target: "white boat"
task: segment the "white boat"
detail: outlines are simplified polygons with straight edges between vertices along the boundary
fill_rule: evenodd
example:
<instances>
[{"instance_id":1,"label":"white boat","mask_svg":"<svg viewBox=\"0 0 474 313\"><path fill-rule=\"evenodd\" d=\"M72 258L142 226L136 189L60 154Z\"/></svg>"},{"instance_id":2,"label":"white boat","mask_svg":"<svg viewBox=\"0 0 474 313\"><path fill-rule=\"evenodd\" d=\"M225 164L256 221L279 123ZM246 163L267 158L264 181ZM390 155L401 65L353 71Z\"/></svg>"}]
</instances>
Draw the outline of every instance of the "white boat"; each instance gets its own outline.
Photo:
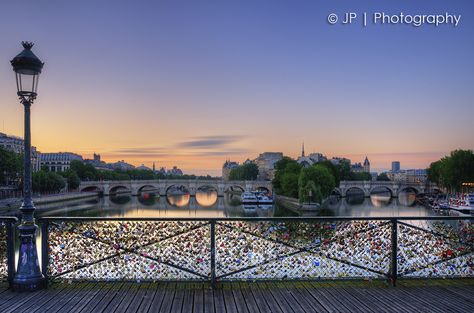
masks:
<instances>
[{"instance_id":1,"label":"white boat","mask_svg":"<svg viewBox=\"0 0 474 313\"><path fill-rule=\"evenodd\" d=\"M272 204L273 202L273 198L263 194L259 194L255 197L257 197L258 204Z\"/></svg>"},{"instance_id":2,"label":"white boat","mask_svg":"<svg viewBox=\"0 0 474 313\"><path fill-rule=\"evenodd\" d=\"M241 196L241 200L242 204L254 204L258 203L258 201L257 197L253 192L245 191Z\"/></svg>"},{"instance_id":3,"label":"white boat","mask_svg":"<svg viewBox=\"0 0 474 313\"><path fill-rule=\"evenodd\" d=\"M453 210L457 211L463 215L474 215L474 193L471 193L467 194L462 194L454 198L450 198L449 201L449 206L451 210Z\"/></svg>"}]
</instances>

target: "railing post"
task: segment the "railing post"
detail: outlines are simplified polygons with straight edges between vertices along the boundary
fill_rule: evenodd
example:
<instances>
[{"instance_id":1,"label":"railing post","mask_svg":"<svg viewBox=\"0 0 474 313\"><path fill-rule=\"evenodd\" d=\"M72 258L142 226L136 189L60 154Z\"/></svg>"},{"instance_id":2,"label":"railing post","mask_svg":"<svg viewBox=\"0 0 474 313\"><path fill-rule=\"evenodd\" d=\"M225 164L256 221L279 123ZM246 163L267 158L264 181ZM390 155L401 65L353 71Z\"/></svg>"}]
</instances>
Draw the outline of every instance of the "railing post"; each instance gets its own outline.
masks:
<instances>
[{"instance_id":1,"label":"railing post","mask_svg":"<svg viewBox=\"0 0 474 313\"><path fill-rule=\"evenodd\" d=\"M392 231L391 232L391 271L390 276L392 284L395 288L396 285L397 275L397 262L398 244L397 240L398 232L398 227L397 220L398 219L394 218L391 221L392 226L391 227Z\"/></svg>"},{"instance_id":2,"label":"railing post","mask_svg":"<svg viewBox=\"0 0 474 313\"><path fill-rule=\"evenodd\" d=\"M48 277L47 275L49 263L49 249L48 245L49 233L49 222L46 220L42 220L41 229L41 253L42 251L41 265L42 273L45 278L45 285L47 288L48 284Z\"/></svg>"},{"instance_id":3,"label":"railing post","mask_svg":"<svg viewBox=\"0 0 474 313\"><path fill-rule=\"evenodd\" d=\"M211 285L214 290L216 286L216 276L215 265L216 267L215 256L216 251L215 244L215 226L216 222L215 220L211 220L211 230L210 228L211 236Z\"/></svg>"},{"instance_id":4,"label":"railing post","mask_svg":"<svg viewBox=\"0 0 474 313\"><path fill-rule=\"evenodd\" d=\"M14 222L9 220L6 224L7 238L7 259L8 281L11 287L12 285L15 272L15 241L14 228L13 226Z\"/></svg>"}]
</instances>

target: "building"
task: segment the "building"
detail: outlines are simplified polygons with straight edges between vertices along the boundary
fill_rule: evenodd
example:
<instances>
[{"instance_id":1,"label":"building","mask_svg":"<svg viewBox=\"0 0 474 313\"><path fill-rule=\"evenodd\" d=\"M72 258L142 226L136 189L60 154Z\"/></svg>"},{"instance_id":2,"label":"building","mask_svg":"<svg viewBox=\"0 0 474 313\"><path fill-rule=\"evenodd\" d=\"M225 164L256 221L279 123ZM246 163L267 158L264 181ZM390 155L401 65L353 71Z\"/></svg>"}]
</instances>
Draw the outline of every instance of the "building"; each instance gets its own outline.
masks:
<instances>
[{"instance_id":1,"label":"building","mask_svg":"<svg viewBox=\"0 0 474 313\"><path fill-rule=\"evenodd\" d=\"M9 135L0 132L0 146L6 150L19 154L24 154L24 142L23 138ZM41 152L37 151L36 147L32 146L31 149L31 155L32 171L35 172L41 170L40 160L40 156Z\"/></svg>"},{"instance_id":2,"label":"building","mask_svg":"<svg viewBox=\"0 0 474 313\"><path fill-rule=\"evenodd\" d=\"M304 142L302 145L302 149L301 156L297 158L297 163L303 166L304 167L308 167L319 162L327 160L327 158L321 153L312 153L307 156L305 155Z\"/></svg>"},{"instance_id":3,"label":"building","mask_svg":"<svg viewBox=\"0 0 474 313\"><path fill-rule=\"evenodd\" d=\"M136 167L131 164L127 163L123 160L117 162L109 164L110 167L115 170L120 170L124 171L131 170L135 168Z\"/></svg>"},{"instance_id":4,"label":"building","mask_svg":"<svg viewBox=\"0 0 474 313\"><path fill-rule=\"evenodd\" d=\"M253 162L257 165L259 170L258 179L261 180L271 180L274 178L274 174L275 170L274 171L275 163L283 158L283 152L264 152L257 157Z\"/></svg>"},{"instance_id":5,"label":"building","mask_svg":"<svg viewBox=\"0 0 474 313\"><path fill-rule=\"evenodd\" d=\"M74 153L68 152L61 152L57 153L41 153L40 159L41 167L46 167L49 171L54 172L61 172L66 171L70 168L70 164L72 160L77 160L82 162L83 160L82 156Z\"/></svg>"},{"instance_id":6,"label":"building","mask_svg":"<svg viewBox=\"0 0 474 313\"><path fill-rule=\"evenodd\" d=\"M141 165L136 168L137 170L141 170L152 171L152 169L148 167L143 164Z\"/></svg>"},{"instance_id":7,"label":"building","mask_svg":"<svg viewBox=\"0 0 474 313\"><path fill-rule=\"evenodd\" d=\"M223 164L222 171L222 176L223 180L229 180L229 178L231 170L239 167L239 163L228 160L225 160L227 161Z\"/></svg>"},{"instance_id":8,"label":"building","mask_svg":"<svg viewBox=\"0 0 474 313\"><path fill-rule=\"evenodd\" d=\"M182 170L177 167L178 166L172 166L174 167L170 170L168 170L167 175L178 176L182 176L183 174Z\"/></svg>"},{"instance_id":9,"label":"building","mask_svg":"<svg viewBox=\"0 0 474 313\"><path fill-rule=\"evenodd\" d=\"M351 171L355 173L370 173L370 163L367 157L366 155L366 157L363 164L359 162L360 163L355 163L355 164L351 166Z\"/></svg>"},{"instance_id":10,"label":"building","mask_svg":"<svg viewBox=\"0 0 474 313\"><path fill-rule=\"evenodd\" d=\"M399 182L412 183L423 183L427 181L427 171L424 169L406 169L408 170L391 171L387 173L387 177L388 176L390 180Z\"/></svg>"},{"instance_id":11,"label":"building","mask_svg":"<svg viewBox=\"0 0 474 313\"><path fill-rule=\"evenodd\" d=\"M105 162L101 160L101 158L100 154L93 153L93 159L85 159L84 162L85 164L89 164L93 166L98 170L103 170L110 171L111 169L109 165Z\"/></svg>"},{"instance_id":12,"label":"building","mask_svg":"<svg viewBox=\"0 0 474 313\"><path fill-rule=\"evenodd\" d=\"M345 163L349 165L350 167L351 163L351 160L346 158L340 157L333 157L330 161L332 164L337 166L343 164L341 163Z\"/></svg>"},{"instance_id":13,"label":"building","mask_svg":"<svg viewBox=\"0 0 474 313\"><path fill-rule=\"evenodd\" d=\"M393 161L392 163L391 172L399 172L400 170L400 162L398 161Z\"/></svg>"}]
</instances>

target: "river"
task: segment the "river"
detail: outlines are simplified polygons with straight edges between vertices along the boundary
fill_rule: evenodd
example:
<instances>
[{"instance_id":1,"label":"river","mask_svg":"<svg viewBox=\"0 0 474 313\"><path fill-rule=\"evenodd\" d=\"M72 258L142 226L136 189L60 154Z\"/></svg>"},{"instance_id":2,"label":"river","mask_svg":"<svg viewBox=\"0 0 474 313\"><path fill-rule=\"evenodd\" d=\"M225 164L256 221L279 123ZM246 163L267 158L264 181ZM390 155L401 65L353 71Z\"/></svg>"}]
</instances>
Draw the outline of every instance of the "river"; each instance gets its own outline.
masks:
<instances>
[{"instance_id":1,"label":"river","mask_svg":"<svg viewBox=\"0 0 474 313\"><path fill-rule=\"evenodd\" d=\"M266 217L277 216L281 217L301 215L308 216L377 216L386 217L409 216L428 216L434 214L422 206L414 204L414 194L407 193L401 195L397 198L392 198L386 194L379 194L366 198L356 195L346 198L332 198L323 205L321 209L312 212L296 213L279 205L261 206L244 206L238 203L239 196L233 195L227 195L223 197L218 197L215 191L197 192L196 198L188 195L169 195L165 197L156 197L152 194L145 193L140 196L132 196L124 194L93 199L57 203L37 206L36 216L48 216L131 217L169 217L173 218L186 217L198 217L202 218L215 217L232 217L255 216Z\"/></svg>"}]
</instances>

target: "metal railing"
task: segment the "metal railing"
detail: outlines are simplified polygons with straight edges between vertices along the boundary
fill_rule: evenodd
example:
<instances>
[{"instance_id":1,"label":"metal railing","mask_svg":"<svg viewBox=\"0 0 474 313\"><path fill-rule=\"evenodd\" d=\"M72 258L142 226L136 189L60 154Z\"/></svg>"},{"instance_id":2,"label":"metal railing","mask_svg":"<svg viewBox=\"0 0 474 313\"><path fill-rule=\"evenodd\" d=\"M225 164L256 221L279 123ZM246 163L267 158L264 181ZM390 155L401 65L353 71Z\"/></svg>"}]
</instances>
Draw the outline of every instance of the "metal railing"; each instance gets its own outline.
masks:
<instances>
[{"instance_id":1,"label":"metal railing","mask_svg":"<svg viewBox=\"0 0 474 313\"><path fill-rule=\"evenodd\" d=\"M389 279L394 285L397 278L460 277L474 277L474 217L409 217L387 218L380 217L248 218L99 218L49 217L39 219L42 231L42 272L51 280L117 280L150 281L167 280L208 281L214 284L220 281L251 280L277 280L338 279L342 278Z\"/></svg>"},{"instance_id":2,"label":"metal railing","mask_svg":"<svg viewBox=\"0 0 474 313\"><path fill-rule=\"evenodd\" d=\"M0 281L8 281L10 284L13 280L15 268L14 264L15 256L14 258L15 252L14 251L15 235L14 226L17 222L17 218L13 217L0 217Z\"/></svg>"}]
</instances>

